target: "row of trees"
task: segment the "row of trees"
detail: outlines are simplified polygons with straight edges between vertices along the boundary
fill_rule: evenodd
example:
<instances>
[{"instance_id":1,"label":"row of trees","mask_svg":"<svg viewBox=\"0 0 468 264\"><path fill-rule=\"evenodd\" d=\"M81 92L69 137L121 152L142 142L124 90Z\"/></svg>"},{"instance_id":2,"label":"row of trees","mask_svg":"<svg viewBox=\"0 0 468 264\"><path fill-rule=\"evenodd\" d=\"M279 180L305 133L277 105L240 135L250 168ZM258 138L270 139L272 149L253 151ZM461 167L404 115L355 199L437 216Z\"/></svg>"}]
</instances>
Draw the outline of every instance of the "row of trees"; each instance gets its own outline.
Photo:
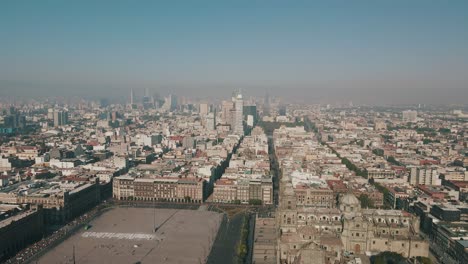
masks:
<instances>
[{"instance_id":1,"label":"row of trees","mask_svg":"<svg viewBox=\"0 0 468 264\"><path fill-rule=\"evenodd\" d=\"M247 214L245 215L244 215L242 224L241 229L241 235L240 240L239 240L237 249L238 263L245 263L248 251L248 247L247 246L248 242L249 224L249 215Z\"/></svg>"},{"instance_id":2,"label":"row of trees","mask_svg":"<svg viewBox=\"0 0 468 264\"><path fill-rule=\"evenodd\" d=\"M369 183L374 185L378 191L379 190L382 194L383 192L384 202L384 207L387 208L391 208L394 206L390 204L389 204L386 198L384 197L388 197L389 193L389 190L387 188L376 182L374 182L374 179L370 179L369 182Z\"/></svg>"},{"instance_id":3,"label":"row of trees","mask_svg":"<svg viewBox=\"0 0 468 264\"><path fill-rule=\"evenodd\" d=\"M397 166L402 166L403 164L396 160L393 156L389 156L387 159L388 162L393 164Z\"/></svg>"},{"instance_id":4,"label":"row of trees","mask_svg":"<svg viewBox=\"0 0 468 264\"><path fill-rule=\"evenodd\" d=\"M251 205L262 205L262 200L258 199L249 199L248 204ZM241 204L241 200L235 200L234 199L233 204Z\"/></svg>"},{"instance_id":5,"label":"row of trees","mask_svg":"<svg viewBox=\"0 0 468 264\"><path fill-rule=\"evenodd\" d=\"M353 163L346 158L342 158L342 163L345 164L348 169L355 172L357 176L362 176L360 177L368 178L368 173L366 169L361 169L358 167Z\"/></svg>"}]
</instances>

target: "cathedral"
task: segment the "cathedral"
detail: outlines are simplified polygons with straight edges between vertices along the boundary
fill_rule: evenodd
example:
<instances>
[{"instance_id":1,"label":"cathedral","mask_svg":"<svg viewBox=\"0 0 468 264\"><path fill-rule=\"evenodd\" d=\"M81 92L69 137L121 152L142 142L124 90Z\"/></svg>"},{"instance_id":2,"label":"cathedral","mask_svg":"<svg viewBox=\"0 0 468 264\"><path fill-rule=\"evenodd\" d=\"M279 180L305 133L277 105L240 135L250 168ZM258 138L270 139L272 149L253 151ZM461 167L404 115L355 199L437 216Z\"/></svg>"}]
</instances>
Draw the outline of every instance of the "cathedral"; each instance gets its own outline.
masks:
<instances>
[{"instance_id":1,"label":"cathedral","mask_svg":"<svg viewBox=\"0 0 468 264\"><path fill-rule=\"evenodd\" d=\"M429 253L429 244L419 236L419 218L404 211L397 210L365 209L361 208L360 202L352 193L347 193L338 198L338 208L318 208L311 205L298 205L295 191L291 182L287 176L281 178L280 191L280 203L277 212L277 223L279 235L279 263L313 264L340 263L345 256L362 254L373 255L385 251L390 251L398 253L406 257L422 256L427 257Z\"/></svg>"}]
</instances>

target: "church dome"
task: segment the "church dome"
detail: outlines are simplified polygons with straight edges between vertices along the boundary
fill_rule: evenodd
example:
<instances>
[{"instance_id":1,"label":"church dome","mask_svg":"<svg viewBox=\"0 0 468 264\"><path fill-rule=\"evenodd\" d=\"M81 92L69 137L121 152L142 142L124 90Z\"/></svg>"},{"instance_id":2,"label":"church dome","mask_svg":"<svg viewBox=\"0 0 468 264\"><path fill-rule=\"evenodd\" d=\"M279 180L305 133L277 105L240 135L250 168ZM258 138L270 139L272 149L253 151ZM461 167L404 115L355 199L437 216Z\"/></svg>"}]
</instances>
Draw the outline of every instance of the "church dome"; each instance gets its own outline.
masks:
<instances>
[{"instance_id":1,"label":"church dome","mask_svg":"<svg viewBox=\"0 0 468 264\"><path fill-rule=\"evenodd\" d=\"M360 202L356 197L356 196L350 193L346 193L348 194L343 195L340 200L339 203L339 209L346 214L347 213L356 212L360 211L361 207Z\"/></svg>"},{"instance_id":2,"label":"church dome","mask_svg":"<svg viewBox=\"0 0 468 264\"><path fill-rule=\"evenodd\" d=\"M348 193L341 197L340 201L340 205L353 206L360 205L360 202L356 196L350 193Z\"/></svg>"}]
</instances>

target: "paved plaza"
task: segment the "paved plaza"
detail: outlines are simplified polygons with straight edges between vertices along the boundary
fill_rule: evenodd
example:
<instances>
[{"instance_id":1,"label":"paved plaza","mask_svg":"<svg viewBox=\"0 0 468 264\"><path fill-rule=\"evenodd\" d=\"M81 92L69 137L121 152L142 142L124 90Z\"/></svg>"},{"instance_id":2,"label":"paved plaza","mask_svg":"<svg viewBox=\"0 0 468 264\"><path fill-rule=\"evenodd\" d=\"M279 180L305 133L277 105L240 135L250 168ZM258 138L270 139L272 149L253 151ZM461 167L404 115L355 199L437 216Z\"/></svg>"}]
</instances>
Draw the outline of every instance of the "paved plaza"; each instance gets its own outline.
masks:
<instances>
[{"instance_id":1,"label":"paved plaza","mask_svg":"<svg viewBox=\"0 0 468 264\"><path fill-rule=\"evenodd\" d=\"M73 263L73 247L75 252L75 263L162 263L204 263L218 231L222 215L214 212L198 210L157 209L147 208L117 208L106 212L92 221L88 230L80 230L62 243L49 251L43 256L39 258L38 263Z\"/></svg>"}]
</instances>

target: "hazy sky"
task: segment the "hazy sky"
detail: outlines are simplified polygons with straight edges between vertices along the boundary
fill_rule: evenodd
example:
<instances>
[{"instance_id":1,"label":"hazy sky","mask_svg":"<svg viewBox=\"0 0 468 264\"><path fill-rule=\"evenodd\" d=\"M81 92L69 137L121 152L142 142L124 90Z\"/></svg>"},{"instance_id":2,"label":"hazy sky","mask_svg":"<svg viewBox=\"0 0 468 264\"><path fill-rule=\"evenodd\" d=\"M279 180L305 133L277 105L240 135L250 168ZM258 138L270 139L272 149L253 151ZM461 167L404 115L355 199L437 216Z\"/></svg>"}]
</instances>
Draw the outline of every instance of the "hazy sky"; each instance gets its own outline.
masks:
<instances>
[{"instance_id":1,"label":"hazy sky","mask_svg":"<svg viewBox=\"0 0 468 264\"><path fill-rule=\"evenodd\" d=\"M468 1L405 0L401 1L277 1L204 1L198 0L176 1L97 1L34 1L2 0L0 6L0 96L17 95L102 95L128 97L130 87L138 91L148 88L161 94L174 93L179 95L216 96L229 96L232 89L241 88L247 95L264 95L266 88L273 95L319 102L350 101L368 103L468 103Z\"/></svg>"}]
</instances>

